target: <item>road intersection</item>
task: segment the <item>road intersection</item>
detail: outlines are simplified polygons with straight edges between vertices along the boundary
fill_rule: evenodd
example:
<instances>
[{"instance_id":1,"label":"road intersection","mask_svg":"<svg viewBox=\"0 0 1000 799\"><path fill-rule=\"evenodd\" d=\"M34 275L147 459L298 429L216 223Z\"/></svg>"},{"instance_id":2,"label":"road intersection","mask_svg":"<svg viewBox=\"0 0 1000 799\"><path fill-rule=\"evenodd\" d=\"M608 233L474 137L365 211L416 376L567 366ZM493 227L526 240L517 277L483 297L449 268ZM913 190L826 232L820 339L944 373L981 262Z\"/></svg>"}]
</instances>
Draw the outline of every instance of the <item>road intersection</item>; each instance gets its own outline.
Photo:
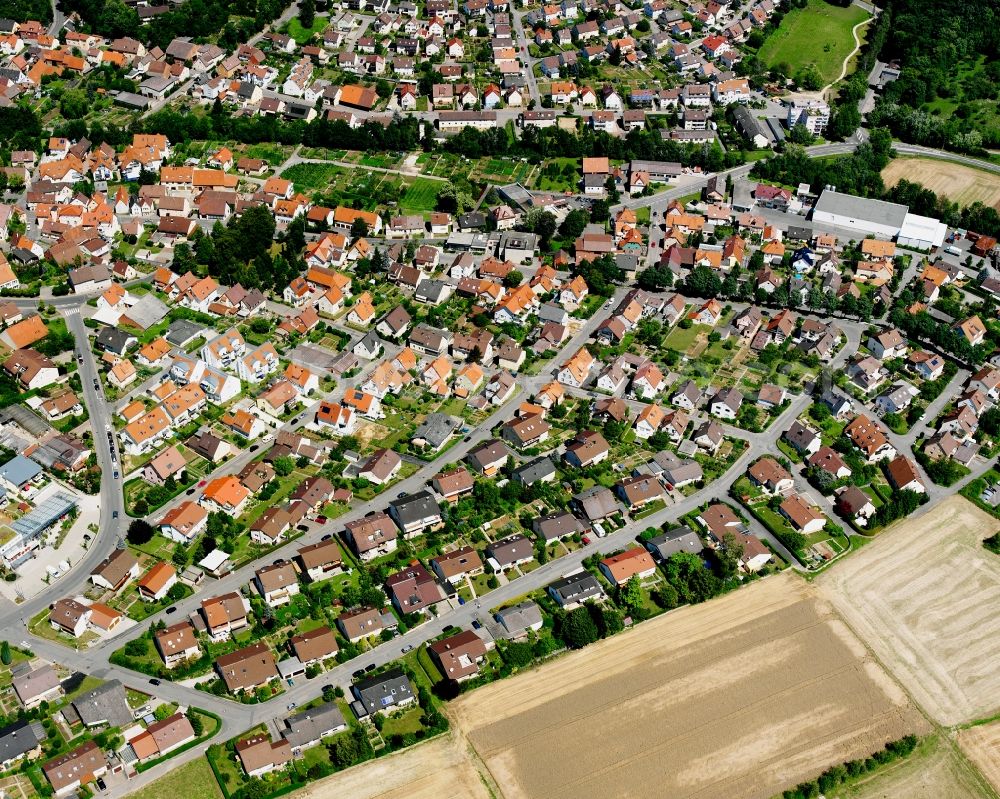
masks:
<instances>
[{"instance_id":1,"label":"road intersection","mask_svg":"<svg viewBox=\"0 0 1000 799\"><path fill-rule=\"evenodd\" d=\"M630 544L639 532L674 520L710 500L724 497L749 464L764 454L776 454L776 437L809 405L809 396L797 396L765 433L755 434L727 428L727 433L747 440L747 448L722 476L704 488L639 521L631 523L488 593L486 607L476 602L447 609L425 623L347 663L341 664L314 681L303 680L270 701L248 706L166 680L154 689L158 697L184 705L200 706L221 716L222 726L214 741L224 740L260 722L284 717L287 703L304 703L319 693L319 684L349 685L353 671L372 664L380 666L399 658L403 647L415 646L438 635L446 626L465 627L492 608L537 589L580 566L582 560L594 554L611 552ZM129 523L124 511L121 480L114 477L121 464L114 461L103 432L111 430L116 403L109 403L100 387L100 372L91 350L82 311L91 294L44 298L63 315L77 342L83 399L90 416L98 462L102 470L100 497L100 529L83 558L76 559L70 572L57 583L19 605L0 606L0 625L10 641L24 642L40 656L106 680L114 678L148 691L148 676L108 663L111 652L145 632L161 613L87 649L78 651L28 633L27 621L60 598L81 592L92 569L117 546ZM513 399L493 412L472 434L395 485L390 495L419 491L446 463L457 462L491 435L491 430L514 415ZM340 531L345 522L387 507L391 497L387 491L368 504L356 503L345 515L270 553L267 557L291 559L298 548ZM177 620L197 610L202 596L240 589L249 582L259 564L249 564L202 589L199 594L177 603ZM671 200L699 190L705 179L699 178L653 197L626 199L623 206L662 209ZM566 342L550 364L560 364L590 338L604 317L601 309ZM127 787L131 793L181 763L199 755L204 746L186 752L135 777ZM830 368L837 370L857 348L866 325L838 319L849 341ZM517 398L527 398L553 377L548 372L533 376L519 376ZM811 156L842 154L854 149L856 142L810 148ZM959 163L969 159L905 145L896 145L899 152L942 156ZM793 563L795 558L760 525L753 530ZM254 457L247 450L215 472L231 473ZM923 426L917 425L909 434L892 439L905 452ZM932 500L954 492L927 482ZM751 168L746 164L723 174L735 177L745 175ZM38 299L16 301L23 309L36 308ZM948 391L928 409L939 409ZM614 299L620 299L627 289L619 288ZM960 485L978 475L974 471ZM294 429L289 422L281 429Z\"/></svg>"}]
</instances>

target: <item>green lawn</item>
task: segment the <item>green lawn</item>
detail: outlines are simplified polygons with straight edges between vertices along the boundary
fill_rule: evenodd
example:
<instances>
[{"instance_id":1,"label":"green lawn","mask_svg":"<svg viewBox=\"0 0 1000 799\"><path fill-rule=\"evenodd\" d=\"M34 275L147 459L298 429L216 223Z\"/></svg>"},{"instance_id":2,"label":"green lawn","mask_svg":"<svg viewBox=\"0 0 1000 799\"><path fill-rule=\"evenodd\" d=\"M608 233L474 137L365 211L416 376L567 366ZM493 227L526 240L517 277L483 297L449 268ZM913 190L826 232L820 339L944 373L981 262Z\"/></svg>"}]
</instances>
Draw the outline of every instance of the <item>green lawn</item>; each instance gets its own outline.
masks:
<instances>
[{"instance_id":1,"label":"green lawn","mask_svg":"<svg viewBox=\"0 0 1000 799\"><path fill-rule=\"evenodd\" d=\"M784 18L779 28L765 42L758 53L761 61L769 67L781 63L789 65L789 75L795 75L800 69L810 66L814 66L826 84L832 82L839 76L844 59L855 49L852 28L868 16L864 10L854 5L845 8L831 5L823 0L811 0L805 9L792 9Z\"/></svg>"},{"instance_id":2,"label":"green lawn","mask_svg":"<svg viewBox=\"0 0 1000 799\"><path fill-rule=\"evenodd\" d=\"M400 206L402 210L420 213L433 211L436 206L437 195L447 184L443 182L418 177L406 190L400 199Z\"/></svg>"},{"instance_id":3,"label":"green lawn","mask_svg":"<svg viewBox=\"0 0 1000 799\"><path fill-rule=\"evenodd\" d=\"M633 519L637 521L643 518L645 518L663 509L666 505L665 501L661 499L657 499L645 506L644 508L633 515Z\"/></svg>"},{"instance_id":4,"label":"green lawn","mask_svg":"<svg viewBox=\"0 0 1000 799\"><path fill-rule=\"evenodd\" d=\"M292 17L285 27L285 32L301 45L308 41L314 34L322 32L327 26L330 20L325 16L316 16L311 27L307 29L301 23L297 17Z\"/></svg>"},{"instance_id":5,"label":"green lawn","mask_svg":"<svg viewBox=\"0 0 1000 799\"><path fill-rule=\"evenodd\" d=\"M394 734L413 734L422 728L420 720L424 710L417 705L405 711L400 715L391 717L386 719L382 731L383 738L387 738Z\"/></svg>"},{"instance_id":6,"label":"green lawn","mask_svg":"<svg viewBox=\"0 0 1000 799\"><path fill-rule=\"evenodd\" d=\"M222 794L206 758L199 757L151 783L141 790L144 799L176 799L180 795L186 799L222 799Z\"/></svg>"},{"instance_id":7,"label":"green lawn","mask_svg":"<svg viewBox=\"0 0 1000 799\"><path fill-rule=\"evenodd\" d=\"M706 333L710 332L711 328L705 325L693 324L689 329L683 329L677 326L669 333L664 342L665 346L684 355L691 347L700 333Z\"/></svg>"}]
</instances>

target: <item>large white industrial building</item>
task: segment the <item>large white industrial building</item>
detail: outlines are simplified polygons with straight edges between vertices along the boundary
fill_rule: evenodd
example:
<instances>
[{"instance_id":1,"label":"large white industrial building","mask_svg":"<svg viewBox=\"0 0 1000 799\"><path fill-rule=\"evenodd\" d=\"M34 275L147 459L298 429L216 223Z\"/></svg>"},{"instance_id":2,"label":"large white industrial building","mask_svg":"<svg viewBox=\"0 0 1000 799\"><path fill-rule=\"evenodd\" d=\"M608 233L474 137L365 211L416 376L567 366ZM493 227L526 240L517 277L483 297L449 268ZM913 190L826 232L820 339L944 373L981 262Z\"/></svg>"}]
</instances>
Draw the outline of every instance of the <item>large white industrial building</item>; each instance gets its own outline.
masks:
<instances>
[{"instance_id":1,"label":"large white industrial building","mask_svg":"<svg viewBox=\"0 0 1000 799\"><path fill-rule=\"evenodd\" d=\"M935 219L910 213L907 206L889 202L853 196L825 189L814 207L812 220L818 226L825 224L855 231L862 237L870 235L887 240L896 239L900 246L923 250L928 250L942 245L947 231L946 225Z\"/></svg>"}]
</instances>

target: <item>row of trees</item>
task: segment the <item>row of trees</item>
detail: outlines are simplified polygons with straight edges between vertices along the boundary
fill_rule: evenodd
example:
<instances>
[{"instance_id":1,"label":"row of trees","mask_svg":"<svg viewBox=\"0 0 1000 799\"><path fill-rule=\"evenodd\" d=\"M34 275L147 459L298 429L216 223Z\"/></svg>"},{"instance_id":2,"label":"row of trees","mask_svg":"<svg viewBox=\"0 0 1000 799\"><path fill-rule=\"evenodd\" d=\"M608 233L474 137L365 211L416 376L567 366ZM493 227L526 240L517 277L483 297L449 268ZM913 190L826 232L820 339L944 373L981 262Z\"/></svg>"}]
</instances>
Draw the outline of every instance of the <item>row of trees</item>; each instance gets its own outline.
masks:
<instances>
[{"instance_id":1,"label":"row of trees","mask_svg":"<svg viewBox=\"0 0 1000 799\"><path fill-rule=\"evenodd\" d=\"M81 29L110 38L126 36L139 39L151 45L165 48L174 37L185 36L200 39L217 38L220 46L231 49L246 41L279 16L288 4L288 0L251 0L245 3L232 0L194 0L172 7L168 12L154 17L143 25L136 11L120 0L63 0L61 6L67 14L77 13L81 20ZM42 0L4 0L8 3L35 4Z\"/></svg>"},{"instance_id":2,"label":"row of trees","mask_svg":"<svg viewBox=\"0 0 1000 799\"><path fill-rule=\"evenodd\" d=\"M687 145L663 139L658 131L634 130L623 138L586 128L576 133L557 127L544 128L526 127L517 138L511 128L495 128L482 131L468 128L449 138L443 146L446 150L473 158L484 156L509 156L542 159L558 157L575 158L604 156L620 160L642 159L680 162L686 165L699 166L714 172L743 163L743 154L738 151L723 152L719 145Z\"/></svg>"},{"instance_id":3,"label":"row of trees","mask_svg":"<svg viewBox=\"0 0 1000 799\"><path fill-rule=\"evenodd\" d=\"M857 759L833 766L822 773L817 779L804 782L794 788L783 791L782 799L813 799L821 795L830 795L839 787L850 780L859 778L897 760L908 757L915 749L919 741L916 736L908 735L900 739L889 743L882 749L863 759Z\"/></svg>"}]
</instances>

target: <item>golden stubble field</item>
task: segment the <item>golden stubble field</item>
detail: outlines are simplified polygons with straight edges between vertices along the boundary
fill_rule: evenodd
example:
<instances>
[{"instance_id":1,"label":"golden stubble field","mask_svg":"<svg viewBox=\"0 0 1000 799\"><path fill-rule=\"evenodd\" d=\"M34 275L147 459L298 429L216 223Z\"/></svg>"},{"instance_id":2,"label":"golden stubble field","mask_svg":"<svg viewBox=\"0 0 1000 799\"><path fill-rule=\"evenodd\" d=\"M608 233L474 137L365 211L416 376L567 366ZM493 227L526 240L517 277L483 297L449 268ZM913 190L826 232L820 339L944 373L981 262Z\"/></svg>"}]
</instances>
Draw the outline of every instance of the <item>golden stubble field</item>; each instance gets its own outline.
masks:
<instances>
[{"instance_id":1,"label":"golden stubble field","mask_svg":"<svg viewBox=\"0 0 1000 799\"><path fill-rule=\"evenodd\" d=\"M989 206L997 207L1000 203L1000 178L991 172L931 158L901 157L891 161L882 171L882 178L887 186L893 186L902 179L917 183L965 206L978 200Z\"/></svg>"},{"instance_id":2,"label":"golden stubble field","mask_svg":"<svg viewBox=\"0 0 1000 799\"><path fill-rule=\"evenodd\" d=\"M848 787L835 790L828 795L826 799L993 799L980 774L955 749L952 743L938 734L925 739L910 757L878 770L871 776Z\"/></svg>"},{"instance_id":3,"label":"golden stubble field","mask_svg":"<svg viewBox=\"0 0 1000 799\"><path fill-rule=\"evenodd\" d=\"M392 755L354 767L312 784L292 794L290 799L492 799L486 784L489 780L489 774L481 775L463 741L451 733Z\"/></svg>"},{"instance_id":4,"label":"golden stubble field","mask_svg":"<svg viewBox=\"0 0 1000 799\"><path fill-rule=\"evenodd\" d=\"M826 604L816 601L812 588L792 575L781 575L713 601L672 613L520 676L479 689L449 705L449 713L486 764L506 799L617 797L768 797L845 759L864 756L908 732L925 733L929 725Z\"/></svg>"},{"instance_id":5,"label":"golden stubble field","mask_svg":"<svg viewBox=\"0 0 1000 799\"><path fill-rule=\"evenodd\" d=\"M983 775L996 791L1000 793L1000 721L963 730L958 735L958 741L961 748L969 759L978 767Z\"/></svg>"},{"instance_id":6,"label":"golden stubble field","mask_svg":"<svg viewBox=\"0 0 1000 799\"><path fill-rule=\"evenodd\" d=\"M919 518L903 521L817 579L816 586L903 685L926 712L940 724L953 725L992 715L1000 706L1000 559L980 546L983 538L1000 528L1000 522L959 495L939 503Z\"/></svg>"}]
</instances>

